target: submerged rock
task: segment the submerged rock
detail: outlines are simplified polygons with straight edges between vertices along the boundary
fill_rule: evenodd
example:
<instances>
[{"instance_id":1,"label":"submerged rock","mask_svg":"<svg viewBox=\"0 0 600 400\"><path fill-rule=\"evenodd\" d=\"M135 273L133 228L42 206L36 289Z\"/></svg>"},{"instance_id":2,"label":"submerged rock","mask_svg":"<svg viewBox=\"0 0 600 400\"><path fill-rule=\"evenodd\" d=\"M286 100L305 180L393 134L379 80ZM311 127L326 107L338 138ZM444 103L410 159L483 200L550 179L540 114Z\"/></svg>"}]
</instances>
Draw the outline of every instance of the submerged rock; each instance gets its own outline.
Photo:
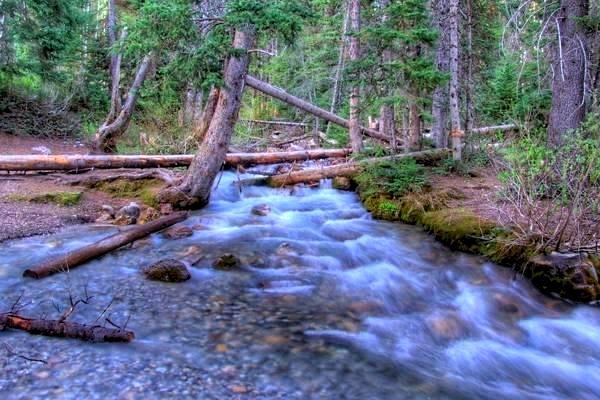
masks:
<instances>
[{"instance_id":1,"label":"submerged rock","mask_svg":"<svg viewBox=\"0 0 600 400\"><path fill-rule=\"evenodd\" d=\"M600 290L599 271L588 256L577 254L567 254L553 253L550 255L540 255L532 258L528 264L526 273L530 276L534 285L546 293L558 295L559 297L579 302L589 302L600 300Z\"/></svg>"},{"instance_id":2,"label":"submerged rock","mask_svg":"<svg viewBox=\"0 0 600 400\"><path fill-rule=\"evenodd\" d=\"M271 213L271 207L266 204L259 204L261 205L254 206L251 211L252 215L262 216L266 216Z\"/></svg>"},{"instance_id":3,"label":"submerged rock","mask_svg":"<svg viewBox=\"0 0 600 400\"><path fill-rule=\"evenodd\" d=\"M186 226L176 226L168 229L163 232L164 236L169 239L174 240L180 239L194 235L193 234L193 230L190 228Z\"/></svg>"},{"instance_id":4,"label":"submerged rock","mask_svg":"<svg viewBox=\"0 0 600 400\"><path fill-rule=\"evenodd\" d=\"M228 270L238 268L241 266L241 262L239 258L232 254L225 254L219 258L214 262L213 267L220 269Z\"/></svg>"},{"instance_id":5,"label":"submerged rock","mask_svg":"<svg viewBox=\"0 0 600 400\"><path fill-rule=\"evenodd\" d=\"M354 190L355 186L350 178L341 176L339 177L335 177L332 182L333 188L340 190L349 191L350 191Z\"/></svg>"},{"instance_id":6,"label":"submerged rock","mask_svg":"<svg viewBox=\"0 0 600 400\"><path fill-rule=\"evenodd\" d=\"M147 279L165 282L183 282L189 280L191 276L185 264L177 260L165 259L147 267L143 271Z\"/></svg>"}]
</instances>

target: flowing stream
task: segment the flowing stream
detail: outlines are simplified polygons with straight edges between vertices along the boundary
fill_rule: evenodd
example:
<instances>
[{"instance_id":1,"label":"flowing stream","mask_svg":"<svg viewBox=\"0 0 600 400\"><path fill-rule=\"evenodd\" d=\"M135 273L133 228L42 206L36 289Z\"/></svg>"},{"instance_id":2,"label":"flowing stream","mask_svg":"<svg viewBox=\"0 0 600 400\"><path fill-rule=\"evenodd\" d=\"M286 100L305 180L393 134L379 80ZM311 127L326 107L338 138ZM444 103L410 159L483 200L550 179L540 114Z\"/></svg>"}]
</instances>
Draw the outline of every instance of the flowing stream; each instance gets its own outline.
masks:
<instances>
[{"instance_id":1,"label":"flowing stream","mask_svg":"<svg viewBox=\"0 0 600 400\"><path fill-rule=\"evenodd\" d=\"M136 340L129 344L93 344L35 336L13 330L0 332L0 399L62 398L67 399L229 399L600 399L600 309L583 306L573 306L545 297L513 272L476 257L450 251L417 228L372 220L354 194L327 188L274 189L250 186L239 193L233 173L225 173L208 208L193 214L184 224L194 229L194 236L171 241L158 234L64 274L37 281L21 279L22 271L36 262L95 241L117 230L113 227L85 226L69 228L55 235L0 243L0 306L5 311L22 294L22 315L55 318L65 309L70 292L81 298L86 287L91 304L78 306L72 320L91 324L102 314L136 332ZM145 280L140 269L165 257L198 262L190 267L192 280L172 285ZM212 267L214 261L228 252L242 259L241 269L223 272ZM266 203L272 210L267 216L253 216L252 207ZM16 354L46 360L46 364L26 360Z\"/></svg>"}]
</instances>

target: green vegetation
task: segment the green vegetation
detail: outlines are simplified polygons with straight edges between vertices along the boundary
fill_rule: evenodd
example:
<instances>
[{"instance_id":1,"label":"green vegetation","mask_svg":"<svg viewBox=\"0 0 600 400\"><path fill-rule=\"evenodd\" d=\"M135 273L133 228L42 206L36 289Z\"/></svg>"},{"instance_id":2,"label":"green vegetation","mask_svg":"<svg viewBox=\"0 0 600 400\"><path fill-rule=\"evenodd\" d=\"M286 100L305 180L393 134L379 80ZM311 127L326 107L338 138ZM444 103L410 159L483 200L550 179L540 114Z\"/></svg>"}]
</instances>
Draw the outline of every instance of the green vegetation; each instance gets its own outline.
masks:
<instances>
[{"instance_id":1,"label":"green vegetation","mask_svg":"<svg viewBox=\"0 0 600 400\"><path fill-rule=\"evenodd\" d=\"M150 207L158 207L157 195L163 184L161 181L154 179L142 179L138 180L118 179L118 180L107 182L103 182L90 186L95 189L107 193L113 197L117 198L134 199L138 199L144 204Z\"/></svg>"},{"instance_id":2,"label":"green vegetation","mask_svg":"<svg viewBox=\"0 0 600 400\"><path fill-rule=\"evenodd\" d=\"M73 206L78 204L81 200L83 192L67 191L68 192L59 191L56 192L40 193L27 195L17 194L13 194L6 197L7 200L12 201L16 201L36 203L47 204L55 204L61 206Z\"/></svg>"},{"instance_id":3,"label":"green vegetation","mask_svg":"<svg viewBox=\"0 0 600 400\"><path fill-rule=\"evenodd\" d=\"M393 197L397 197L409 193L414 193L419 192L428 185L428 181L424 167L420 165L412 158L406 158L394 161L386 161L367 164L362 171L356 178L360 194L365 197L369 197L380 193L384 193Z\"/></svg>"}]
</instances>

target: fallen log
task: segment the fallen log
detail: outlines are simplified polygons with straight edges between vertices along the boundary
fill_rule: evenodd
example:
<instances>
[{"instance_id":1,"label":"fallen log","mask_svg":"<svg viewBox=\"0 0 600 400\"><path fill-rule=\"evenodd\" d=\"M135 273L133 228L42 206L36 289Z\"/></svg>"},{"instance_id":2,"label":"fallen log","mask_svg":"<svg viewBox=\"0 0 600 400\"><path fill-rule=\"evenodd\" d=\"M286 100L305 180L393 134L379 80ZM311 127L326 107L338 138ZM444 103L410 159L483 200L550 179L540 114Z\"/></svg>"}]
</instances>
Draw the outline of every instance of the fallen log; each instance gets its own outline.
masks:
<instances>
[{"instance_id":1,"label":"fallen log","mask_svg":"<svg viewBox=\"0 0 600 400\"><path fill-rule=\"evenodd\" d=\"M515 124L506 124L504 125L493 126L477 128L471 130L472 135L473 134L479 134L483 135L498 132L504 132L518 129L518 126Z\"/></svg>"},{"instance_id":2,"label":"fallen log","mask_svg":"<svg viewBox=\"0 0 600 400\"><path fill-rule=\"evenodd\" d=\"M289 173L272 176L266 179L269 186L276 187L280 187L288 185L293 185L301 183L309 183L336 177L351 177L359 173L366 164L387 161L399 160L405 158L413 158L418 162L430 162L437 161L449 156L452 153L447 149L432 150L401 154L391 156L375 158L371 158L359 161L355 161L336 165L313 169L308 169L300 171L293 171Z\"/></svg>"},{"instance_id":3,"label":"fallen log","mask_svg":"<svg viewBox=\"0 0 600 400\"><path fill-rule=\"evenodd\" d=\"M130 168L134 169L147 168L169 168L189 166L194 157L193 155L168 155L160 156L138 155L7 155L0 157L0 170L7 171L85 170L93 168L100 169L107 169ZM226 156L225 164L231 167L281 163L332 158L343 158L350 154L350 149L319 149L315 150L284 152L245 153L231 153Z\"/></svg>"},{"instance_id":4,"label":"fallen log","mask_svg":"<svg viewBox=\"0 0 600 400\"><path fill-rule=\"evenodd\" d=\"M46 261L36 266L24 271L23 276L32 278L39 279L52 275L56 273L65 272L77 267L86 262L106 254L123 246L145 237L151 234L162 230L186 219L188 214L184 212L180 212L166 216L154 221L141 225L135 226L122 232L113 235L98 242Z\"/></svg>"},{"instance_id":5,"label":"fallen log","mask_svg":"<svg viewBox=\"0 0 600 400\"><path fill-rule=\"evenodd\" d=\"M349 130L349 121L339 116L292 95L282 89L269 84L249 75L245 78L248 86L267 95L277 99L296 108ZM364 127L361 127L361 132L366 135L379 140L389 143L392 139L376 130Z\"/></svg>"},{"instance_id":6,"label":"fallen log","mask_svg":"<svg viewBox=\"0 0 600 400\"><path fill-rule=\"evenodd\" d=\"M54 320L35 319L23 317L15 314L0 314L0 328L10 328L25 331L31 334L55 337L69 338L95 342L130 342L135 338L134 332L122 329L105 328L99 325L86 325L68 321Z\"/></svg>"}]
</instances>

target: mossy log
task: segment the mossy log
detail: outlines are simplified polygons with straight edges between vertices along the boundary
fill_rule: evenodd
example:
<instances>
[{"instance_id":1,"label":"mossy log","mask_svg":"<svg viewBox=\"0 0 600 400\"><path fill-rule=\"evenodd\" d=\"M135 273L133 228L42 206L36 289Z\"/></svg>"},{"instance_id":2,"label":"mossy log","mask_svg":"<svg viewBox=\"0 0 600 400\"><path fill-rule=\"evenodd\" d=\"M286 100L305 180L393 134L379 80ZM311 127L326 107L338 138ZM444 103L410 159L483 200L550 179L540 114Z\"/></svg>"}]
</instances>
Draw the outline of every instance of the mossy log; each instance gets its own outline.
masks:
<instances>
[{"instance_id":1,"label":"mossy log","mask_svg":"<svg viewBox=\"0 0 600 400\"><path fill-rule=\"evenodd\" d=\"M163 168L186 167L190 165L194 157L193 155L164 155L160 156L148 155L6 155L0 157L0 171L41 171L64 170L72 171L93 169L144 168ZM252 153L229 153L225 160L226 165L231 167L294 162L332 158L344 158L350 154L350 149L318 149L301 151Z\"/></svg>"},{"instance_id":2,"label":"mossy log","mask_svg":"<svg viewBox=\"0 0 600 400\"><path fill-rule=\"evenodd\" d=\"M98 325L86 325L68 321L56 320L35 319L23 317L18 315L17 314L0 314L0 330L7 328L22 330L31 334L55 337L77 339L85 341L102 342L129 342L133 340L135 336L133 332L129 330L108 328Z\"/></svg>"},{"instance_id":3,"label":"mossy log","mask_svg":"<svg viewBox=\"0 0 600 400\"><path fill-rule=\"evenodd\" d=\"M151 234L162 230L186 219L188 214L184 212L179 212L142 225L139 225L120 233L113 235L98 242L43 262L36 266L26 270L23 274L24 277L39 279L58 273L68 271L86 262L106 254L123 246L145 237Z\"/></svg>"},{"instance_id":4,"label":"mossy log","mask_svg":"<svg viewBox=\"0 0 600 400\"><path fill-rule=\"evenodd\" d=\"M325 179L337 177L352 177L359 173L365 164L378 162L398 160L406 158L414 158L417 162L429 163L437 161L449 156L450 152L446 149L439 149L437 150L432 150L408 153L385 157L373 158L313 169L309 169L277 175L268 178L268 184L273 187L281 187L287 185L293 185L301 183L309 183Z\"/></svg>"}]
</instances>

